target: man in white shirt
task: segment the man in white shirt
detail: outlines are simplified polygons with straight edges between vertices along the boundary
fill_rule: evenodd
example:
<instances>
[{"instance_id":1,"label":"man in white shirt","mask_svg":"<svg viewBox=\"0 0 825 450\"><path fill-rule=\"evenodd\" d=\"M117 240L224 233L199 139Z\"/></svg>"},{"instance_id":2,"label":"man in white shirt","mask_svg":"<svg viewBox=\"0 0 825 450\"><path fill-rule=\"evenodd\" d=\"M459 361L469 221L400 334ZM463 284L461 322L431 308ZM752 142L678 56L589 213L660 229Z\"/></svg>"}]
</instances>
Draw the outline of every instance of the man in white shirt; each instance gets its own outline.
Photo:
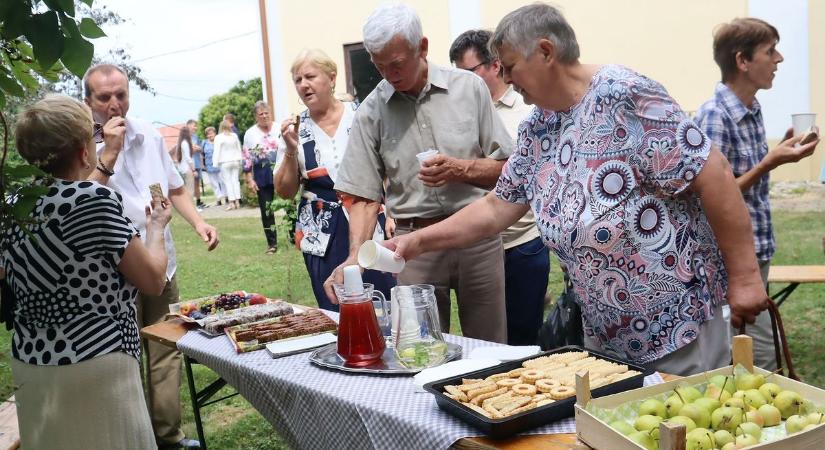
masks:
<instances>
[{"instance_id":1,"label":"man in white shirt","mask_svg":"<svg viewBox=\"0 0 825 450\"><path fill-rule=\"evenodd\" d=\"M103 125L104 144L98 148L98 165L88 178L115 189L123 198L124 213L144 237L146 222L145 207L150 204L149 184L158 183L178 213L188 221L210 250L218 245L218 231L200 217L157 131L144 121L126 117L129 107L129 90L127 77L121 68L106 63L90 68L84 77L85 102L90 106L95 122ZM150 342L147 348L147 366L148 403L156 439L160 448L199 448L198 441L186 439L181 429L180 381L181 363L180 353L163 345ZM140 328L161 321L169 310L167 304L177 302L179 295L175 277L176 267L175 250L169 226L165 230L165 239L168 258L166 286L161 296L139 295L137 316Z\"/></svg>"},{"instance_id":2,"label":"man in white shirt","mask_svg":"<svg viewBox=\"0 0 825 450\"><path fill-rule=\"evenodd\" d=\"M505 293L508 345L532 345L536 344L543 317L544 303L550 267L549 251L540 238L533 213L528 211L517 223L501 233L505 252ZM450 60L459 68L473 72L483 80L489 89L494 105L510 136L517 139L519 123L531 114L533 107L525 104L520 94L502 80L500 74L501 62L493 57L487 46L491 33L485 30L469 30L458 36L450 47Z\"/></svg>"}]
</instances>

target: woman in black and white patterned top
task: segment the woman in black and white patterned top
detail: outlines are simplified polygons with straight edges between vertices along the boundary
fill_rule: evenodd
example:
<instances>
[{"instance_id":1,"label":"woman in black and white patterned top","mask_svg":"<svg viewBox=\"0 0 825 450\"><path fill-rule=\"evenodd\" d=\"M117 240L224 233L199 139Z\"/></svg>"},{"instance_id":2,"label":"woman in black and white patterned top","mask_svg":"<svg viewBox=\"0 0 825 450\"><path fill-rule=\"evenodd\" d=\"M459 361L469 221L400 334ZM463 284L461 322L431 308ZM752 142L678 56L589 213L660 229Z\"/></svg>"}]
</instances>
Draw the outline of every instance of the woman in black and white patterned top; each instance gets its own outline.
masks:
<instances>
[{"instance_id":1,"label":"woman in black and white patterned top","mask_svg":"<svg viewBox=\"0 0 825 450\"><path fill-rule=\"evenodd\" d=\"M157 199L147 211L147 240L144 246L128 218L124 217L121 195L96 182L84 181L93 170L109 170L98 166L94 144L98 135L105 140L108 149L120 151L125 131L125 120L117 117L102 127L96 126L87 107L67 96L49 96L22 112L16 127L17 149L24 158L53 176L46 194L38 199L31 213L32 224L25 231L18 225L2 232L3 250L0 262L5 272L3 295L4 310L14 317L3 317L13 323L12 362L22 446L29 448L89 449L96 448L156 448L139 377L140 342L138 334L135 299L138 290L160 294L165 284L166 257L163 230L170 217L169 205Z\"/></svg>"}]
</instances>

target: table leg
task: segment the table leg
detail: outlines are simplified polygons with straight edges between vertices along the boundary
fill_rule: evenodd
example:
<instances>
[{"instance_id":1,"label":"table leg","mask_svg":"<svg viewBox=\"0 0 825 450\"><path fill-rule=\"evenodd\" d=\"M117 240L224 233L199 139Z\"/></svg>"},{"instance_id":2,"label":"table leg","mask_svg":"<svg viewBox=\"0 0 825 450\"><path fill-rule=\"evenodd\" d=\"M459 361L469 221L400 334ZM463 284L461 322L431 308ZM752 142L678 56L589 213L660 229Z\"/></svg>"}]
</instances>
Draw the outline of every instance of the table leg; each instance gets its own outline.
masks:
<instances>
[{"instance_id":1,"label":"table leg","mask_svg":"<svg viewBox=\"0 0 825 450\"><path fill-rule=\"evenodd\" d=\"M773 299L778 307L784 302L787 298L799 285L799 283L790 283L790 284L775 294L770 297Z\"/></svg>"},{"instance_id":2,"label":"table leg","mask_svg":"<svg viewBox=\"0 0 825 450\"><path fill-rule=\"evenodd\" d=\"M200 412L200 408L198 392L196 391L193 374L191 367L191 362L189 357L184 354L184 364L186 372L190 396L197 433L202 450L207 450L207 446L204 435Z\"/></svg>"}]
</instances>

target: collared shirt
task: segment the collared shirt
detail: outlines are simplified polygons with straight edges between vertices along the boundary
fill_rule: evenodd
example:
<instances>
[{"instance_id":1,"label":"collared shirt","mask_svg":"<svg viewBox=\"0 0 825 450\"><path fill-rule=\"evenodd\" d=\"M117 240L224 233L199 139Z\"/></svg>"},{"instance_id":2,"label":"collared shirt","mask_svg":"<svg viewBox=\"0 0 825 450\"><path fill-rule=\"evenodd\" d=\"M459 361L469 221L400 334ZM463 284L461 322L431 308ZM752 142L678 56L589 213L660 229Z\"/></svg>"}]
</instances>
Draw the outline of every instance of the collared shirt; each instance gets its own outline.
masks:
<instances>
[{"instance_id":1,"label":"collared shirt","mask_svg":"<svg viewBox=\"0 0 825 450\"><path fill-rule=\"evenodd\" d=\"M498 160L506 159L512 152L513 143L493 106L488 89L480 78L467 71L443 67L428 62L428 81L417 98L397 91L383 79L361 105L356 113L348 144L335 186L336 190L379 202L384 194L383 180L387 178L386 206L393 218L434 217L450 215L487 193L485 189L466 183L452 182L440 187L426 187L418 178L420 167L416 154L431 148L436 149L442 154L461 159L478 159L488 157Z\"/></svg>"},{"instance_id":2,"label":"collared shirt","mask_svg":"<svg viewBox=\"0 0 825 450\"><path fill-rule=\"evenodd\" d=\"M138 230L145 243L146 236L146 224L145 207L151 203L150 184L159 183L166 197L170 189L176 189L183 186L183 181L165 147L161 135L148 123L140 119L128 117L126 121L126 131L123 147L113 168L114 175L110 177L107 186L120 193L123 199L123 207L124 213ZM176 255L169 224L165 229L165 244L168 260L166 275L170 280L176 270ZM102 151L103 143L98 148L98 157Z\"/></svg>"},{"instance_id":3,"label":"collared shirt","mask_svg":"<svg viewBox=\"0 0 825 450\"><path fill-rule=\"evenodd\" d=\"M607 348L637 363L650 363L685 346L697 338L702 323L713 317L714 306L725 299L726 276L721 255L697 195L685 191L704 166L711 148L709 138L690 120L660 84L621 66L605 65L597 71L579 103L565 111L549 113L536 108L529 119L520 124L518 150L506 163L496 189L497 196L506 201L531 205L544 241L567 267L585 318L585 332Z\"/></svg>"},{"instance_id":4,"label":"collared shirt","mask_svg":"<svg viewBox=\"0 0 825 450\"><path fill-rule=\"evenodd\" d=\"M752 169L766 156L769 151L760 104L755 98L752 108L748 109L730 88L722 83L718 83L715 90L714 97L702 105L696 114L695 120L728 160L736 177L740 177ZM775 252L775 239L773 234L769 198L769 173L765 173L742 195L750 213L757 259L761 261L770 261Z\"/></svg>"},{"instance_id":5,"label":"collared shirt","mask_svg":"<svg viewBox=\"0 0 825 450\"><path fill-rule=\"evenodd\" d=\"M522 96L514 90L512 86L508 85L507 89L500 99L496 100L494 105L506 128L511 137L517 138L519 124L524 120L528 118L532 111L533 107L524 103ZM518 246L539 237L539 233L536 226L535 217L532 211L528 211L521 219L502 232L501 235L505 250Z\"/></svg>"}]
</instances>

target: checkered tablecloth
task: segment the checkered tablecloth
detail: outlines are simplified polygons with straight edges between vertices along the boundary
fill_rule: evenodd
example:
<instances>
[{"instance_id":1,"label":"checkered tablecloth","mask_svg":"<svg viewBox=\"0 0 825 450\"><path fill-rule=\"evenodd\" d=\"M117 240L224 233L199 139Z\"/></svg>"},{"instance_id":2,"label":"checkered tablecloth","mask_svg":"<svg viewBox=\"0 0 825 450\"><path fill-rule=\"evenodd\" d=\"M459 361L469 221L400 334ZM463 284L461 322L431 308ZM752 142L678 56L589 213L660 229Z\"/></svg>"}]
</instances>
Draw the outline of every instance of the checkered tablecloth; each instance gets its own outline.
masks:
<instances>
[{"instance_id":1,"label":"checkered tablecloth","mask_svg":"<svg viewBox=\"0 0 825 450\"><path fill-rule=\"evenodd\" d=\"M432 394L417 391L410 376L390 376L357 374L324 369L311 364L306 353L275 359L265 350L237 355L227 336L209 338L197 332L191 331L178 341L178 348L185 354L218 373L257 409L293 449L439 449L448 447L460 438L481 435L478 431L438 408ZM575 419L570 418L529 431L525 434L575 433ZM447 341L461 345L465 356L476 347L498 344L446 334ZM645 385L663 382L657 373L645 380Z\"/></svg>"}]
</instances>

